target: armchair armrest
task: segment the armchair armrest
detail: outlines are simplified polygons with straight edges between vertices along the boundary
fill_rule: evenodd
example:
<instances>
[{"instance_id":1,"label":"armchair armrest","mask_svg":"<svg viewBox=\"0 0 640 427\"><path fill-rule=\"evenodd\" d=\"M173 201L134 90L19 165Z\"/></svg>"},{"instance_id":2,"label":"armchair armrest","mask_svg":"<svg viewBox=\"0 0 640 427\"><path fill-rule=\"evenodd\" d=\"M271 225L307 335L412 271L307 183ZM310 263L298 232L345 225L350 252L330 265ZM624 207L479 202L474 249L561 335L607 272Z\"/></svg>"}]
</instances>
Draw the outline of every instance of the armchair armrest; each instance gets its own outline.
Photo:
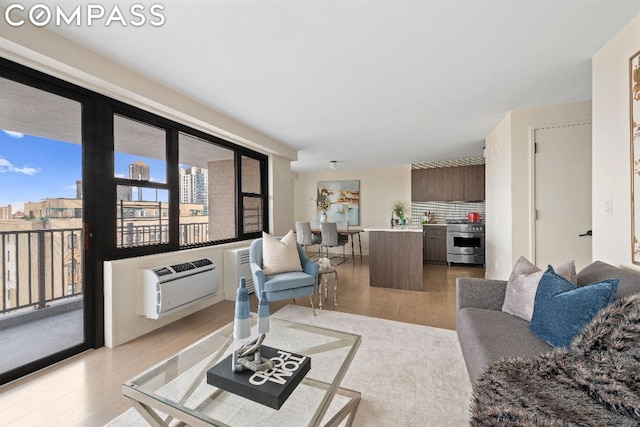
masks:
<instances>
[{"instance_id":1,"label":"armchair armrest","mask_svg":"<svg viewBox=\"0 0 640 427\"><path fill-rule=\"evenodd\" d=\"M250 267L252 272L254 282L254 286L257 290L256 294L259 298L263 289L263 285L265 281L265 276L264 272L259 264L255 263L250 263Z\"/></svg>"},{"instance_id":2,"label":"armchair armrest","mask_svg":"<svg viewBox=\"0 0 640 427\"><path fill-rule=\"evenodd\" d=\"M302 265L303 269L304 272L313 276L316 277L316 283L319 269L319 264L308 259L305 260L304 260Z\"/></svg>"},{"instance_id":3,"label":"armchair armrest","mask_svg":"<svg viewBox=\"0 0 640 427\"><path fill-rule=\"evenodd\" d=\"M495 280L490 280L478 278L457 277L456 282L456 310L469 307L500 311L504 302L507 281Z\"/></svg>"}]
</instances>

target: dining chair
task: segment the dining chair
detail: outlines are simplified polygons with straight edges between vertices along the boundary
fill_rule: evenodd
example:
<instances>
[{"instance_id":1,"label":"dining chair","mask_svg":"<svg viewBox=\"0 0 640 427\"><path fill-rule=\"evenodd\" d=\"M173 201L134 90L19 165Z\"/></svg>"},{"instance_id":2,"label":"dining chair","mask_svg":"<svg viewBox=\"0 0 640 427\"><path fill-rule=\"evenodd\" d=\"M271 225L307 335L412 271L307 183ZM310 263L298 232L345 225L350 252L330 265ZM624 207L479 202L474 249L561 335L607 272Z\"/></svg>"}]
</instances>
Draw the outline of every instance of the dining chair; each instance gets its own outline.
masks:
<instances>
[{"instance_id":1,"label":"dining chair","mask_svg":"<svg viewBox=\"0 0 640 427\"><path fill-rule=\"evenodd\" d=\"M349 221L336 221L337 228L339 231L344 230L348 230L349 226Z\"/></svg>"},{"instance_id":2,"label":"dining chair","mask_svg":"<svg viewBox=\"0 0 640 427\"><path fill-rule=\"evenodd\" d=\"M329 257L329 248L334 247L343 246L343 252L342 261L336 264L337 265L341 264L348 259L345 252L345 246L348 242L348 236L338 234L338 228L336 222L328 222L324 223L321 223L322 247L325 247L327 251L327 257ZM336 258L335 255L334 257L330 257L330 259Z\"/></svg>"},{"instance_id":3,"label":"dining chair","mask_svg":"<svg viewBox=\"0 0 640 427\"><path fill-rule=\"evenodd\" d=\"M322 241L321 235L313 234L311 230L310 222L306 221L295 221L296 237L297 241L303 248L306 251L307 246L316 245L321 245ZM319 257L321 246L319 246L318 253Z\"/></svg>"}]
</instances>

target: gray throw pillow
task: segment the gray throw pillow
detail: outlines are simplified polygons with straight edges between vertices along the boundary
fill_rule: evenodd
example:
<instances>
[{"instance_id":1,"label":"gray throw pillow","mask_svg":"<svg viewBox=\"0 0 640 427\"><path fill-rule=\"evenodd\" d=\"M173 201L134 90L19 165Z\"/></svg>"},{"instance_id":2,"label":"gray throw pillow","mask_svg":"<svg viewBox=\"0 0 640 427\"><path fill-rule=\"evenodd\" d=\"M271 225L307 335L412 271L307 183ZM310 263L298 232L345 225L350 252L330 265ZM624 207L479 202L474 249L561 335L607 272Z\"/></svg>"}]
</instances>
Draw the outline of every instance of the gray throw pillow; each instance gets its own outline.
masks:
<instances>
[{"instance_id":1,"label":"gray throw pillow","mask_svg":"<svg viewBox=\"0 0 640 427\"><path fill-rule=\"evenodd\" d=\"M524 257L522 255L517 261L508 280L502 311L521 318L530 322L533 314L535 297L539 282L544 272ZM574 260L572 260L553 267L556 273L572 283L576 284L577 278Z\"/></svg>"}]
</instances>

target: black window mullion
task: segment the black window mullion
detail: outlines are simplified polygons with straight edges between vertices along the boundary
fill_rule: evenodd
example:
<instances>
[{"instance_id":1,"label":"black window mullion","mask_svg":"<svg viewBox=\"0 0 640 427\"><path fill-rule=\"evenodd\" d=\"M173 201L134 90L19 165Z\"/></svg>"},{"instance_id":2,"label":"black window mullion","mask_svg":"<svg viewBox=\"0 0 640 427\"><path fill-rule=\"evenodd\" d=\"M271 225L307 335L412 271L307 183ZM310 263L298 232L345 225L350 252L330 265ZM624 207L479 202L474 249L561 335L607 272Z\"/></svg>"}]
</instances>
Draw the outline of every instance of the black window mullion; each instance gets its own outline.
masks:
<instances>
[{"instance_id":1,"label":"black window mullion","mask_svg":"<svg viewBox=\"0 0 640 427\"><path fill-rule=\"evenodd\" d=\"M235 183L236 207L235 213L236 231L236 238L241 238L245 235L244 230L244 205L242 189L242 154L236 150L234 154Z\"/></svg>"},{"instance_id":2,"label":"black window mullion","mask_svg":"<svg viewBox=\"0 0 640 427\"><path fill-rule=\"evenodd\" d=\"M180 232L179 227L180 217L180 189L179 166L179 132L177 127L167 129L166 137L167 143L166 160L167 169L166 173L169 192L169 214L168 218L169 224L169 246L177 250L180 246Z\"/></svg>"}]
</instances>

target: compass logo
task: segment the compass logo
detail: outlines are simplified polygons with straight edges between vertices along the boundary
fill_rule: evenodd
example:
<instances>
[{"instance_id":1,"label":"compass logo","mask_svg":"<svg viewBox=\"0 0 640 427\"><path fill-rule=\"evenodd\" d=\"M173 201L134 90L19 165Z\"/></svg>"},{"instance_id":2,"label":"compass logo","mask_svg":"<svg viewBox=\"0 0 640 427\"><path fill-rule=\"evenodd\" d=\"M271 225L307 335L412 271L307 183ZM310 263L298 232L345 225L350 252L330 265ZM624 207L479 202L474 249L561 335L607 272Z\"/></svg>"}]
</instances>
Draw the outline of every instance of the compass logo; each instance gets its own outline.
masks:
<instances>
[{"instance_id":1,"label":"compass logo","mask_svg":"<svg viewBox=\"0 0 640 427\"><path fill-rule=\"evenodd\" d=\"M110 8L97 4L78 5L72 10L64 10L60 5L50 6L40 3L27 8L21 4L15 3L8 6L4 14L5 21L11 26L18 27L24 25L26 21L21 16L25 16L32 25L41 27L51 24L57 26L80 26L85 25L90 27L98 23L108 27L114 25L125 27L129 25L136 27L140 27L147 24L156 27L163 25L167 21L164 12L164 6L160 4L154 4L148 7L141 4L134 4L126 8L115 5Z\"/></svg>"}]
</instances>

